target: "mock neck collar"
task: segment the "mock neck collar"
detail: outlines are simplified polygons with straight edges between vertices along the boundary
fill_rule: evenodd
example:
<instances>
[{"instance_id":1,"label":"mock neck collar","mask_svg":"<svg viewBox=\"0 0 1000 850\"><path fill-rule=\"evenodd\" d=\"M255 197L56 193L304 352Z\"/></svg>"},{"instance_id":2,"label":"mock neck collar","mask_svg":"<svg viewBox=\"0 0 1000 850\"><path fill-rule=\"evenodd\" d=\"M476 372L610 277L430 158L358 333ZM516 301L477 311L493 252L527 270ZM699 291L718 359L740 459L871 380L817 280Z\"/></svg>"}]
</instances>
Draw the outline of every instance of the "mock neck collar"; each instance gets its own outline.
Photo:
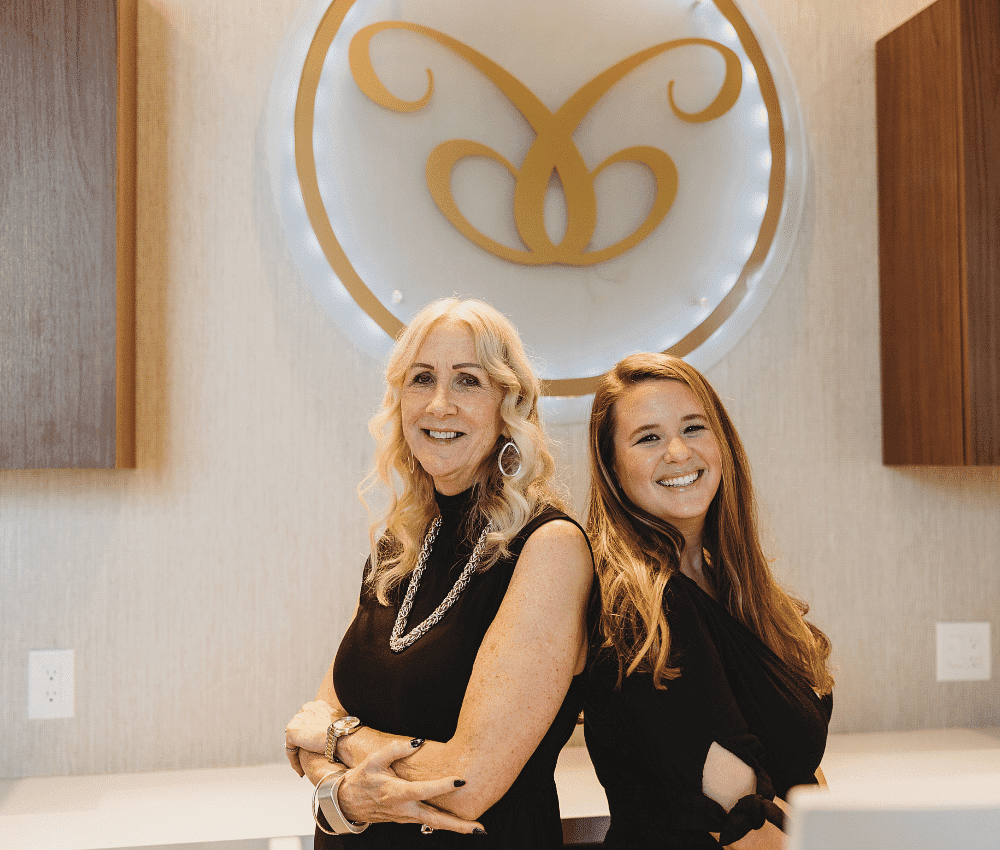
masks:
<instances>
[{"instance_id":1,"label":"mock neck collar","mask_svg":"<svg viewBox=\"0 0 1000 850\"><path fill-rule=\"evenodd\" d=\"M435 490L434 496L443 521L448 522L468 515L469 511L475 500L476 484L456 495L445 495Z\"/></svg>"}]
</instances>

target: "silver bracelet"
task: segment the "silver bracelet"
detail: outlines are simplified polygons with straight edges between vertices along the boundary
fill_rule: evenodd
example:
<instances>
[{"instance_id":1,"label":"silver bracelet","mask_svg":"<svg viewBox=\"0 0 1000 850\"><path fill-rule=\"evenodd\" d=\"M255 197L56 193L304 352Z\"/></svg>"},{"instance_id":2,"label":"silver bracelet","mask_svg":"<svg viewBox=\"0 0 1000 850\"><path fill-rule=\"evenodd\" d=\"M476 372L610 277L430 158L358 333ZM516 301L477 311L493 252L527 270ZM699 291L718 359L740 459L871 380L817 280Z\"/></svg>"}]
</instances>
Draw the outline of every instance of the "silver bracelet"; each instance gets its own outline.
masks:
<instances>
[{"instance_id":1,"label":"silver bracelet","mask_svg":"<svg viewBox=\"0 0 1000 850\"><path fill-rule=\"evenodd\" d=\"M338 791L347 771L330 771L315 787L312 800L312 814L319 829L329 835L345 834L349 833L358 834L368 828L369 824L350 821L343 814L340 808L338 798ZM324 816L330 829L326 828L320 820L320 813Z\"/></svg>"}]
</instances>

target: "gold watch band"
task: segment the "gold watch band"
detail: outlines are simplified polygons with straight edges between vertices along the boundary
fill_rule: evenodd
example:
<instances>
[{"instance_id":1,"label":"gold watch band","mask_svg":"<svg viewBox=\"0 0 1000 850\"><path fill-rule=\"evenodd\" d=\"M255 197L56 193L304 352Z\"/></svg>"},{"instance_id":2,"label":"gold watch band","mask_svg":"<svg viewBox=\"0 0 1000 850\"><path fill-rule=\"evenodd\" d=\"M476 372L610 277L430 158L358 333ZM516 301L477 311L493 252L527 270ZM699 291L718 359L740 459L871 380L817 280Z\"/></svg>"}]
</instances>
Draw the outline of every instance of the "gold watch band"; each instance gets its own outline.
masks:
<instances>
[{"instance_id":1,"label":"gold watch band","mask_svg":"<svg viewBox=\"0 0 1000 850\"><path fill-rule=\"evenodd\" d=\"M358 718L350 715L333 719L327 730L326 745L326 759L333 764L339 762L336 752L337 739L351 734L364 725Z\"/></svg>"},{"instance_id":2,"label":"gold watch band","mask_svg":"<svg viewBox=\"0 0 1000 850\"><path fill-rule=\"evenodd\" d=\"M325 754L328 761L332 763L337 761L335 753L337 736L332 721L327 730L326 743L326 749Z\"/></svg>"}]
</instances>

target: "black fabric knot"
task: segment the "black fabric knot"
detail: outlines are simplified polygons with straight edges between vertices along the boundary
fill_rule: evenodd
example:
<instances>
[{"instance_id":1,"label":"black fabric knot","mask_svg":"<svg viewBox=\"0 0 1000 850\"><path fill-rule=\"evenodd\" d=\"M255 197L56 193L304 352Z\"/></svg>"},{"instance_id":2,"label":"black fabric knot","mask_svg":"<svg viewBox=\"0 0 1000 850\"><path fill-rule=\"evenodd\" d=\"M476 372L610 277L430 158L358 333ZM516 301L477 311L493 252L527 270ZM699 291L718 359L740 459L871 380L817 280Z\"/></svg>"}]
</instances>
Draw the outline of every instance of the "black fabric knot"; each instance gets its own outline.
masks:
<instances>
[{"instance_id":1,"label":"black fabric knot","mask_svg":"<svg viewBox=\"0 0 1000 850\"><path fill-rule=\"evenodd\" d=\"M784 815L781 809L772 801L757 794L745 796L738 801L729 812L720 832L719 842L723 847L732 844L744 837L748 832L761 828L767 820L784 830Z\"/></svg>"}]
</instances>

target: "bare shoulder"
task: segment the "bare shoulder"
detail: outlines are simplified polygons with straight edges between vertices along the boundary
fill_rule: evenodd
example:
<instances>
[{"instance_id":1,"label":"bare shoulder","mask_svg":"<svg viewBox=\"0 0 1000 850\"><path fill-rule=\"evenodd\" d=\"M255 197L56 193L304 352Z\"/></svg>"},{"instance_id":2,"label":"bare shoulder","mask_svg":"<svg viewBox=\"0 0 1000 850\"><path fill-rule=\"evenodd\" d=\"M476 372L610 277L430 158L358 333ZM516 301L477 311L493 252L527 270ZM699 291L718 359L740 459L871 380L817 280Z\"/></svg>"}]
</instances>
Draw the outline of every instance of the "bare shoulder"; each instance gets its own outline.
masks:
<instances>
[{"instance_id":1,"label":"bare shoulder","mask_svg":"<svg viewBox=\"0 0 1000 850\"><path fill-rule=\"evenodd\" d=\"M582 549L587 552L588 558L590 550L585 534L577 524L567 519L554 519L545 523L533 531L526 541L523 552L527 553L530 548L540 548L548 546L570 550Z\"/></svg>"},{"instance_id":2,"label":"bare shoulder","mask_svg":"<svg viewBox=\"0 0 1000 850\"><path fill-rule=\"evenodd\" d=\"M563 575L574 574L589 576L593 570L593 562L591 552L584 532L574 523L568 520L558 519L547 522L538 528L528 537L518 561L516 571L523 573L541 571Z\"/></svg>"}]
</instances>

